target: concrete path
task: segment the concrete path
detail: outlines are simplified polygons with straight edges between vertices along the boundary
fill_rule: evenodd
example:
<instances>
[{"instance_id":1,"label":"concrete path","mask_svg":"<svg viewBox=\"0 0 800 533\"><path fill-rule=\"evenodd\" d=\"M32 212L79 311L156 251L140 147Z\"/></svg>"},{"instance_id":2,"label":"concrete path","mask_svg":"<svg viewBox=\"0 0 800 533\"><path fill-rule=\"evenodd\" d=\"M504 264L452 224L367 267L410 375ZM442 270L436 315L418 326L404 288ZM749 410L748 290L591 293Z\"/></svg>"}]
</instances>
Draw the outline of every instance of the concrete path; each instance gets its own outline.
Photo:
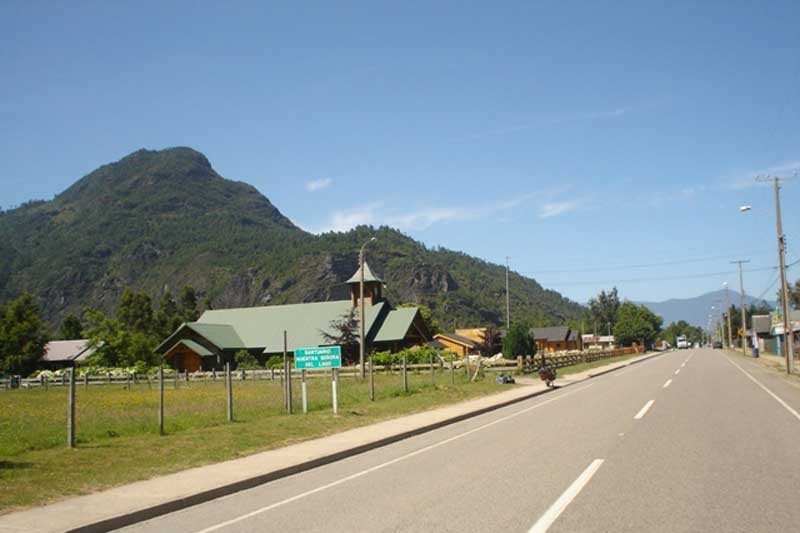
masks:
<instances>
[{"instance_id":1,"label":"concrete path","mask_svg":"<svg viewBox=\"0 0 800 533\"><path fill-rule=\"evenodd\" d=\"M800 391L778 381L770 388L736 358L715 349L672 352L640 364L318 468L128 527L130 532L341 531L553 531L670 531L796 531L800 522L800 509L792 500L800 481L800 469L795 461L800 434Z\"/></svg>"},{"instance_id":2,"label":"concrete path","mask_svg":"<svg viewBox=\"0 0 800 533\"><path fill-rule=\"evenodd\" d=\"M0 531L29 531L46 532L71 530L94 525L93 530L104 530L179 509L313 468L436 428L547 392L546 387L538 380L521 380L525 383L500 393L428 411L402 417L238 459L188 470L127 485L85 496L71 498L49 505L0 516ZM620 363L615 363L558 379L557 383L562 386L578 383L596 374L617 369L653 356L648 354Z\"/></svg>"}]
</instances>

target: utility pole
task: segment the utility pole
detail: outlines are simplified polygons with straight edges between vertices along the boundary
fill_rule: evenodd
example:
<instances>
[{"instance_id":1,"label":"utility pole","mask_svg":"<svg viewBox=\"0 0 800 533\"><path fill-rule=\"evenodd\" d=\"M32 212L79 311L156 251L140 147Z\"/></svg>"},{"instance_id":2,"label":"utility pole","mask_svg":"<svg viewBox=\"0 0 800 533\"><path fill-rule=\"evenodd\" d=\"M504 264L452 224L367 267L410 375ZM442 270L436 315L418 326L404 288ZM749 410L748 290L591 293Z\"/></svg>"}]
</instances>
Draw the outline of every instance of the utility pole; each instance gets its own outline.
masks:
<instances>
[{"instance_id":1,"label":"utility pole","mask_svg":"<svg viewBox=\"0 0 800 533\"><path fill-rule=\"evenodd\" d=\"M786 361L786 372L791 375L793 360L793 332L791 321L788 287L786 277L785 258L786 238L783 232L780 202L780 178L776 176L772 179L774 188L777 239L781 285L781 291L782 309L784 328L784 349ZM759 181L768 181L768 178L755 178Z\"/></svg>"},{"instance_id":2,"label":"utility pole","mask_svg":"<svg viewBox=\"0 0 800 533\"><path fill-rule=\"evenodd\" d=\"M733 343L732 331L731 316L731 308L728 283L726 281L724 284L726 295L726 300L727 306L726 313L727 317L728 339L728 347L732 347Z\"/></svg>"},{"instance_id":3,"label":"utility pole","mask_svg":"<svg viewBox=\"0 0 800 533\"><path fill-rule=\"evenodd\" d=\"M509 283L509 256L506 256L506 276L505 280L506 284L506 332L510 331L510 306Z\"/></svg>"},{"instance_id":4,"label":"utility pole","mask_svg":"<svg viewBox=\"0 0 800 533\"><path fill-rule=\"evenodd\" d=\"M740 287L740 299L742 323L742 331L741 346L743 355L746 356L746 320L745 299L745 295L743 285L742 263L749 263L749 260L738 260L736 261L731 261L732 264L738 264Z\"/></svg>"}]
</instances>

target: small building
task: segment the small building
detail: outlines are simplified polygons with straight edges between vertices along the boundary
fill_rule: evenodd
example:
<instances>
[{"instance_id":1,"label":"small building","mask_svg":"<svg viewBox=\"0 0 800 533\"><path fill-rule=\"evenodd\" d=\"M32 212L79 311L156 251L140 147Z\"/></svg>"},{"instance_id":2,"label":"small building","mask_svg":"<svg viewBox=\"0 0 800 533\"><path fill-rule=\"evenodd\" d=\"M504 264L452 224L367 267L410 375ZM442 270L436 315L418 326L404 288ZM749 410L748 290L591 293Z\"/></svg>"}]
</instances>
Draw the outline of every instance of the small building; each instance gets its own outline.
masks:
<instances>
[{"instance_id":1,"label":"small building","mask_svg":"<svg viewBox=\"0 0 800 533\"><path fill-rule=\"evenodd\" d=\"M192 371L220 368L227 362L234 363L234 354L241 350L247 350L263 363L271 356L282 354L284 349L284 332L286 332L286 350L292 354L296 348L326 346L331 345L324 334L336 334L331 329L331 323L360 311L360 270L347 281L351 288L351 298L346 300L229 309L209 310L203 313L197 321L183 324L155 349L168 363L180 371ZM421 346L431 340L425 323L416 307L395 308L382 297L383 281L372 272L365 262L364 275L365 333L367 348L376 351L394 351L415 346Z\"/></svg>"},{"instance_id":2,"label":"small building","mask_svg":"<svg viewBox=\"0 0 800 533\"><path fill-rule=\"evenodd\" d=\"M767 350L775 353L779 355L783 355L783 337L785 329L783 321L778 310L772 316L770 331L774 345L774 349L771 349L768 345ZM790 321L793 338L794 353L797 353L800 342L800 310L790 310Z\"/></svg>"},{"instance_id":3,"label":"small building","mask_svg":"<svg viewBox=\"0 0 800 533\"><path fill-rule=\"evenodd\" d=\"M485 342L486 328L461 328L455 330L455 334L465 338L470 339L475 342L479 344Z\"/></svg>"},{"instance_id":4,"label":"small building","mask_svg":"<svg viewBox=\"0 0 800 533\"><path fill-rule=\"evenodd\" d=\"M87 339L80 339L76 340L63 340L51 341L46 344L42 355L39 361L44 366L51 369L55 369L69 367L74 367L87 359L95 350L90 347L90 341Z\"/></svg>"},{"instance_id":5,"label":"small building","mask_svg":"<svg viewBox=\"0 0 800 533\"><path fill-rule=\"evenodd\" d=\"M461 357L478 354L480 353L480 343L475 341L472 339L456 333L439 333L434 336L434 339L444 346L444 350L451 352Z\"/></svg>"},{"instance_id":6,"label":"small building","mask_svg":"<svg viewBox=\"0 0 800 533\"><path fill-rule=\"evenodd\" d=\"M554 327L531 328L530 333L533 337L537 346L537 351L551 352L555 351L572 350L576 350L580 348L579 336L577 331L565 326L552 326Z\"/></svg>"}]
</instances>

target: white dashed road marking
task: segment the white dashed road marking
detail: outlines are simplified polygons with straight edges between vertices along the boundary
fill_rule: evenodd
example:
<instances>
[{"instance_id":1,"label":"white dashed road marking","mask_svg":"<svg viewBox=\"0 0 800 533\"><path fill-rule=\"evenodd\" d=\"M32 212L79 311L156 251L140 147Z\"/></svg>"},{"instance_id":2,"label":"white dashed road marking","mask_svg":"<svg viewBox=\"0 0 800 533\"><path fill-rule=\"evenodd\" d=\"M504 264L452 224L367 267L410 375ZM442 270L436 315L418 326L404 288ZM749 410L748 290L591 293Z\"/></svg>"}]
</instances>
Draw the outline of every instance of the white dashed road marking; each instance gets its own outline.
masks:
<instances>
[{"instance_id":1,"label":"white dashed road marking","mask_svg":"<svg viewBox=\"0 0 800 533\"><path fill-rule=\"evenodd\" d=\"M654 400L650 400L645 404L639 412L635 415L634 419L639 419L643 418L648 411L650 409L654 402Z\"/></svg>"},{"instance_id":2,"label":"white dashed road marking","mask_svg":"<svg viewBox=\"0 0 800 533\"><path fill-rule=\"evenodd\" d=\"M593 476L602 465L604 461L603 459L595 459L583 472L551 506L530 529L528 533L545 533L567 507L588 483Z\"/></svg>"}]
</instances>

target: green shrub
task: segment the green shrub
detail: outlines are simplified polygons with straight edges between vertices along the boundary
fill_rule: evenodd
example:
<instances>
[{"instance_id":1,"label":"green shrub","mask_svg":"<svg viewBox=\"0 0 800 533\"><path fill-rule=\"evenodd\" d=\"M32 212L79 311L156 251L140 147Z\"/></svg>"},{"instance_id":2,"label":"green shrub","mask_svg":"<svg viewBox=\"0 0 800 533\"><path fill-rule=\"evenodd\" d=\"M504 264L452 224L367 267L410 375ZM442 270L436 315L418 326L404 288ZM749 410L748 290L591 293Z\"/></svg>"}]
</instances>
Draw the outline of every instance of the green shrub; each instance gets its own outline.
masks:
<instances>
[{"instance_id":1,"label":"green shrub","mask_svg":"<svg viewBox=\"0 0 800 533\"><path fill-rule=\"evenodd\" d=\"M283 368L283 355L272 355L266 362L265 366L269 369L275 368L279 369Z\"/></svg>"},{"instance_id":2,"label":"green shrub","mask_svg":"<svg viewBox=\"0 0 800 533\"><path fill-rule=\"evenodd\" d=\"M256 369L261 367L256 357L251 353L247 350L242 349L236 352L234 356L238 369Z\"/></svg>"},{"instance_id":3,"label":"green shrub","mask_svg":"<svg viewBox=\"0 0 800 533\"><path fill-rule=\"evenodd\" d=\"M396 353L392 353L387 351L381 352L377 352L372 355L374 365L392 365L396 366L401 365L405 356L407 364L425 364L430 362L430 357L433 356L434 361L438 361L441 354L439 351L433 348L419 348L417 349L406 349Z\"/></svg>"}]
</instances>

